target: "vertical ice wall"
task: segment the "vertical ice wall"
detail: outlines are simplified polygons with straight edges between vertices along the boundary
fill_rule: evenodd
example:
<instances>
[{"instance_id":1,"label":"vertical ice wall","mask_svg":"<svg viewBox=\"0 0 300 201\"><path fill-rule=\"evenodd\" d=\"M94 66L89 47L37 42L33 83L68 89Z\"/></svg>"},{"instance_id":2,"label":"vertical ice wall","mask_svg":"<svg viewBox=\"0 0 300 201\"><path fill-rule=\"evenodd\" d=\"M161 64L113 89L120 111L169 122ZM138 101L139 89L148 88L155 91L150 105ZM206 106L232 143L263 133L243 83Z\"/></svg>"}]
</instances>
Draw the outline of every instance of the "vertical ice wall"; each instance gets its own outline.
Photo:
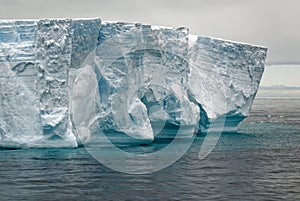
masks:
<instances>
[{"instance_id":1,"label":"vertical ice wall","mask_svg":"<svg viewBox=\"0 0 300 201\"><path fill-rule=\"evenodd\" d=\"M76 139L70 128L69 121L69 116L68 77L68 73L71 61L72 47L72 39L71 20L40 20L38 23L38 39L36 55L36 68L39 73L36 84L40 101L39 107L40 109L41 121L43 128L43 133L45 136L49 135L49 139L54 138L63 139L63 140L67 146L77 146Z\"/></svg>"},{"instance_id":2,"label":"vertical ice wall","mask_svg":"<svg viewBox=\"0 0 300 201\"><path fill-rule=\"evenodd\" d=\"M46 19L44 20L8 21L1 21L0 26L0 70L1 74L0 79L1 100L0 125L0 139L1 146L10 147L77 147L77 141L70 117L69 100L69 93L73 82L72 69L78 69L88 53L96 47L101 23L99 19L68 20L64 19Z\"/></svg>"},{"instance_id":3,"label":"vertical ice wall","mask_svg":"<svg viewBox=\"0 0 300 201\"><path fill-rule=\"evenodd\" d=\"M198 123L199 111L198 107L193 103L189 101L186 90L187 86L188 64L187 60L188 52L188 30L185 28L174 29L170 28L157 28L137 23L107 22L101 24L98 45L93 54L89 55L76 78L72 96L74 124L79 126L79 136L85 140L90 138L91 134L90 127L96 123L106 134L115 138L118 136L123 136L121 140L136 143L148 143L152 141L155 135L159 133L167 124L175 125L184 127L185 137L191 137L195 131ZM85 113L80 112L80 108L82 108L85 103L82 97L89 96L87 105L89 106ZM171 137L166 134L159 137ZM91 122L87 120L89 119L98 122ZM84 94L90 89L89 94Z\"/></svg>"},{"instance_id":4,"label":"vertical ice wall","mask_svg":"<svg viewBox=\"0 0 300 201\"><path fill-rule=\"evenodd\" d=\"M256 94L263 73L267 49L262 47L207 37L198 37L192 36L190 45L189 56L190 72L189 90L191 98L201 106L202 110L201 130L204 131L209 128L214 129L218 129L229 132L236 131L238 124L249 115L249 112ZM225 122L221 122L225 125L212 126L211 124L218 124L221 118L225 118Z\"/></svg>"},{"instance_id":5,"label":"vertical ice wall","mask_svg":"<svg viewBox=\"0 0 300 201\"><path fill-rule=\"evenodd\" d=\"M0 95L1 99L0 114L0 142L1 146L9 147L24 146L33 142L41 136L42 132L39 109L39 98L36 94L36 90L35 85L37 76L37 72L35 66L36 55L35 52L37 44L37 21L0 21Z\"/></svg>"},{"instance_id":6,"label":"vertical ice wall","mask_svg":"<svg viewBox=\"0 0 300 201\"><path fill-rule=\"evenodd\" d=\"M149 143L155 138L171 138L180 132L180 137L191 137L198 129L204 132L211 128L227 131L234 131L239 123L248 115L263 72L267 48L206 37L190 36L187 28L173 28L159 27L137 23L115 22L102 22L97 19L69 19L20 20L0 21L0 95L1 99L0 112L0 146L9 147L76 147L79 143L93 141L93 137L100 129L118 143Z\"/></svg>"},{"instance_id":7,"label":"vertical ice wall","mask_svg":"<svg viewBox=\"0 0 300 201\"><path fill-rule=\"evenodd\" d=\"M90 53L94 51L97 46L101 24L100 19L92 19L88 20L82 19L72 20L71 26L73 31L71 63L68 74L69 102L70 126L73 132L77 138L79 143L81 143L81 140L88 140L90 135L88 130L83 128L88 127L90 120L96 113L96 99L98 92L98 83L96 79L96 75L91 66L87 66L86 68L82 67L83 64L88 57Z\"/></svg>"}]
</instances>

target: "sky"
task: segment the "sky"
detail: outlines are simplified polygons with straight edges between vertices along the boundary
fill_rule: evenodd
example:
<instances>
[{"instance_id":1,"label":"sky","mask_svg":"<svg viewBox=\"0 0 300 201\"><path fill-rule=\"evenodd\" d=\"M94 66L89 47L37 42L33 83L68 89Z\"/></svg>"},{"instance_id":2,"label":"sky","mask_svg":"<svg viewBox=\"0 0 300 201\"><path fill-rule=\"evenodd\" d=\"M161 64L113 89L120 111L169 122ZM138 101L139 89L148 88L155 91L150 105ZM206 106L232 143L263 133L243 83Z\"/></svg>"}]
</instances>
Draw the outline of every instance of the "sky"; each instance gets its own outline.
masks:
<instances>
[{"instance_id":1,"label":"sky","mask_svg":"<svg viewBox=\"0 0 300 201\"><path fill-rule=\"evenodd\" d=\"M300 65L272 65L266 67L261 81L261 85L264 86L284 85L287 86L295 86L300 87Z\"/></svg>"},{"instance_id":2,"label":"sky","mask_svg":"<svg viewBox=\"0 0 300 201\"><path fill-rule=\"evenodd\" d=\"M276 74L274 69L270 69L276 64L300 64L300 0L50 0L0 0L0 19L46 18L99 17L104 20L140 22L156 25L160 25L176 27L183 26L190 28L190 33L198 35L210 36L248 43L264 46L268 48L267 67L266 73L270 72ZM286 77L285 81L289 81L290 76L295 76L294 72L290 66L284 66L282 72ZM279 80L266 75L266 84ZM300 81L295 83L300 86ZM300 75L296 68L296 72Z\"/></svg>"}]
</instances>

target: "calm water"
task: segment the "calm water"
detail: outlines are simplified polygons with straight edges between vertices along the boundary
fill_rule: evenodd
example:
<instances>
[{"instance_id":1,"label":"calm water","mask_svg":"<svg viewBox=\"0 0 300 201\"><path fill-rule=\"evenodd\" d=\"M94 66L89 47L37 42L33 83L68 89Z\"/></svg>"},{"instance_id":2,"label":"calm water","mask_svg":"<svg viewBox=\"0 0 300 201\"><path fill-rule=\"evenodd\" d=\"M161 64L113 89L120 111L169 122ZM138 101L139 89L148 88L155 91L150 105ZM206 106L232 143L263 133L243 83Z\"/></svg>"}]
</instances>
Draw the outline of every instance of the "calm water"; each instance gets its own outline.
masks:
<instances>
[{"instance_id":1,"label":"calm water","mask_svg":"<svg viewBox=\"0 0 300 201\"><path fill-rule=\"evenodd\" d=\"M131 175L119 173L109 169L99 163L89 155L84 148L72 149L40 149L18 150L0 150L0 200L300 200L300 128L299 124L300 112L300 98L284 98L267 96L262 97L259 93L251 115L239 128L239 133L226 133L222 134L218 144L211 154L205 160L198 160L197 156L204 136L198 136L189 151L178 161L168 168L161 171L145 175Z\"/></svg>"}]
</instances>

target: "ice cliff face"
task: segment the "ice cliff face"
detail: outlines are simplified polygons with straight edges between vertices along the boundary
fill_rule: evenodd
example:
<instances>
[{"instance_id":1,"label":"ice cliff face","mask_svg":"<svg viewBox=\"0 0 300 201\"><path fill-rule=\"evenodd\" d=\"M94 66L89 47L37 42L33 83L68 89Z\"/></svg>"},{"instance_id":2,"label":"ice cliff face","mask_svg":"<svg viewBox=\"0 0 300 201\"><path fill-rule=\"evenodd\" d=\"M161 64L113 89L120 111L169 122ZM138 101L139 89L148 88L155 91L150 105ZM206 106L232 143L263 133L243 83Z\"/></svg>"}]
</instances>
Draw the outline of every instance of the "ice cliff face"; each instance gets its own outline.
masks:
<instances>
[{"instance_id":1,"label":"ice cliff face","mask_svg":"<svg viewBox=\"0 0 300 201\"><path fill-rule=\"evenodd\" d=\"M102 22L98 19L47 19L43 20L22 20L0 21L0 94L1 98L0 115L0 147L76 147L82 143L94 143L95 136L100 131L117 143L149 143L155 139L176 137L176 129L181 131L180 137L191 137L197 132L205 132L209 129L228 131L234 131L239 123L248 115L263 72L266 53L266 48L206 37L190 36L187 28L166 28L134 23L110 22ZM219 120L225 118L225 123Z\"/></svg>"}]
</instances>

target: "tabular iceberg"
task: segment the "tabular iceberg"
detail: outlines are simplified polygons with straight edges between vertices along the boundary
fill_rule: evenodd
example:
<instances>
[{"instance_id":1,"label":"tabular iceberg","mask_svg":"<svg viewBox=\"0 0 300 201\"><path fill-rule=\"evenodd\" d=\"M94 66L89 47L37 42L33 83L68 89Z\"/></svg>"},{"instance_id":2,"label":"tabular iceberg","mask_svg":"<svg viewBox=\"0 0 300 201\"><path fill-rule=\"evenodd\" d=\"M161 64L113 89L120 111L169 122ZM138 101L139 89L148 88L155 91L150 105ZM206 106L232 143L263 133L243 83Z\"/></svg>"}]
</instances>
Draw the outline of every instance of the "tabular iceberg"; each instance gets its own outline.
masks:
<instances>
[{"instance_id":1,"label":"tabular iceberg","mask_svg":"<svg viewBox=\"0 0 300 201\"><path fill-rule=\"evenodd\" d=\"M102 132L118 144L138 144L149 143L156 139L177 137L174 128L181 128L181 137L191 137L198 132L205 132L209 129L227 131L235 131L239 123L248 115L263 73L267 48L213 38L190 35L188 29L183 27L177 28L160 27L137 23L115 22L103 22L99 19L45 19L41 20L16 20L0 21L0 92L1 99L0 116L0 147L76 147L83 143L102 143L94 139L98 132Z\"/></svg>"}]
</instances>

